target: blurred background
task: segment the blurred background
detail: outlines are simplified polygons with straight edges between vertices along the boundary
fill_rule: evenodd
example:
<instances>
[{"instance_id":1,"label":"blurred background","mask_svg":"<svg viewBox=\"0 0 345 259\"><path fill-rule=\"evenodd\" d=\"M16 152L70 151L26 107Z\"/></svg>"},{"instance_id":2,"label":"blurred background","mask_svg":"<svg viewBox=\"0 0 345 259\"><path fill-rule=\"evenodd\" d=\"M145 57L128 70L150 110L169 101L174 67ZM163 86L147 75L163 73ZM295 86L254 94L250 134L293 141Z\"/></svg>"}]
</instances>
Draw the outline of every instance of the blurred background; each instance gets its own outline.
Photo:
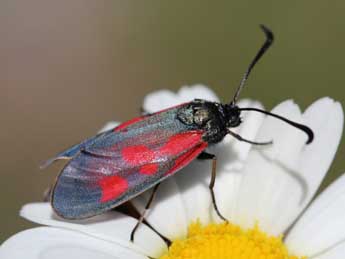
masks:
<instances>
[{"instance_id":1,"label":"blurred background","mask_svg":"<svg viewBox=\"0 0 345 259\"><path fill-rule=\"evenodd\" d=\"M54 179L62 164L56 164L43 172L38 169L39 164L59 151L93 134L109 120L125 120L137 115L143 98L149 92L163 88L177 90L180 86L201 83L208 85L226 102L230 99L249 62L265 38L257 25L266 24L274 31L276 38L274 46L255 69L241 96L261 100L267 109L286 99L292 98L303 108L322 96L330 96L345 104L344 50L345 42L344 1L216 1L95 1L91 0L61 1L50 1L36 0L30 1L6 0L0 2L0 141L1 145L0 172L0 243L12 234L33 225L19 218L18 211L23 204L41 200L43 191ZM323 187L327 185L345 169L345 144L343 140Z\"/></svg>"}]
</instances>

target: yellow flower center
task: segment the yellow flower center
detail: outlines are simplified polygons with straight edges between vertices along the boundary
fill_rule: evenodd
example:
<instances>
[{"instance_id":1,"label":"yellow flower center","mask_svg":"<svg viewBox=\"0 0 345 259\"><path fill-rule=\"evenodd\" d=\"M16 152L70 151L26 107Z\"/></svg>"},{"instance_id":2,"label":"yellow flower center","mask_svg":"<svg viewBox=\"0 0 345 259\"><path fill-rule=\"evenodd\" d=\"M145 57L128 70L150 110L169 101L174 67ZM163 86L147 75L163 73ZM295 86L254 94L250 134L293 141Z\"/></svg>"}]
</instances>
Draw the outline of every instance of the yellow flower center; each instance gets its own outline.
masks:
<instances>
[{"instance_id":1,"label":"yellow flower center","mask_svg":"<svg viewBox=\"0 0 345 259\"><path fill-rule=\"evenodd\" d=\"M168 253L163 255L160 259L301 259L306 257L300 257L289 255L287 249L282 241L282 237L276 237L270 236L261 231L257 225L253 229L243 230L238 226L230 223L214 224L210 224L206 226L202 226L199 222L197 222L190 225L188 232L187 238L183 240L175 240L170 247Z\"/></svg>"}]
</instances>

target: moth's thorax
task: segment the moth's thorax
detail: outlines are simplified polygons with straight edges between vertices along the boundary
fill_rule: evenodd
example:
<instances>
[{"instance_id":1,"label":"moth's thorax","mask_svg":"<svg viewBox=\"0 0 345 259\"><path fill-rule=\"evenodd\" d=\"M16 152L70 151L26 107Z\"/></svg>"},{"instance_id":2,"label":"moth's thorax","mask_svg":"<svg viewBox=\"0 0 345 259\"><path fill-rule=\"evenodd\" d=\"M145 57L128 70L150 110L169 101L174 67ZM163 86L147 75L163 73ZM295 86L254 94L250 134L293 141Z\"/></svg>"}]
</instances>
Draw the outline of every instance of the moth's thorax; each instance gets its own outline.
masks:
<instances>
[{"instance_id":1,"label":"moth's thorax","mask_svg":"<svg viewBox=\"0 0 345 259\"><path fill-rule=\"evenodd\" d=\"M229 110L228 105L224 105L220 103L211 102L204 100L196 99L187 105L180 108L177 114L177 117L180 121L189 126L193 129L200 129L205 131L203 139L209 143L218 143L224 138L227 133L227 128L237 126L240 124L238 122L234 123L234 120L238 121L239 113L234 111L234 108Z\"/></svg>"}]
</instances>

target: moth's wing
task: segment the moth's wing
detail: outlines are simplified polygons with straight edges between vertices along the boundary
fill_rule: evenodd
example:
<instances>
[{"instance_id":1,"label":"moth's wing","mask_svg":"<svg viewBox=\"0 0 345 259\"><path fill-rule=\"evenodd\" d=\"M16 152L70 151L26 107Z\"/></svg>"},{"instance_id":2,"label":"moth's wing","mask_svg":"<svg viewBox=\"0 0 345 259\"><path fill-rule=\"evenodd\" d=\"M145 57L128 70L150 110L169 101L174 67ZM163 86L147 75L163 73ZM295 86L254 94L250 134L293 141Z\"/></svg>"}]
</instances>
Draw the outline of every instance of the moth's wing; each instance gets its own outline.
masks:
<instances>
[{"instance_id":1,"label":"moth's wing","mask_svg":"<svg viewBox=\"0 0 345 259\"><path fill-rule=\"evenodd\" d=\"M100 139L114 132L122 131L132 127L140 127L144 125L137 122L148 120L148 117L155 117L159 119L164 118L164 114L169 116L165 119L171 120L173 115L176 114L177 109L183 106L189 105L188 103L184 103L179 105L163 110L153 114L148 114L134 118L119 125L113 129L108 130L100 133L81 142L59 153L53 157L43 162L40 166L41 170L49 166L57 160L68 159L72 158L80 152L80 150L84 149L91 146L96 143Z\"/></svg>"},{"instance_id":2,"label":"moth's wing","mask_svg":"<svg viewBox=\"0 0 345 259\"><path fill-rule=\"evenodd\" d=\"M68 159L69 159L75 156L80 150L86 148L84 147L90 146L94 143L95 143L97 139L111 133L114 130L110 130L100 133L95 136L89 138L77 144L76 144L69 148L59 153L53 157L47 160L41 164L40 168L43 169L49 166L54 162L57 160Z\"/></svg>"},{"instance_id":3,"label":"moth's wing","mask_svg":"<svg viewBox=\"0 0 345 259\"><path fill-rule=\"evenodd\" d=\"M53 157L47 160L41 164L40 168L43 169L49 166L54 162L57 160L67 159L71 159L72 158L80 152L80 150L84 149L91 146L96 143L99 139L103 138L108 135L111 134L115 131L123 130L124 129L144 119L147 116L141 116L128 121L123 123L112 129L102 132L83 141L70 147L67 149L59 153Z\"/></svg>"},{"instance_id":4,"label":"moth's wing","mask_svg":"<svg viewBox=\"0 0 345 259\"><path fill-rule=\"evenodd\" d=\"M161 114L143 120L125 128L121 128L99 139L91 146L85 148L69 162L59 175L52 193L52 205L57 214L65 218L74 219L91 217L115 207L148 189L185 166L206 148L207 144L202 138L204 131L191 130L173 116L169 117L169 112L160 118Z\"/></svg>"},{"instance_id":5,"label":"moth's wing","mask_svg":"<svg viewBox=\"0 0 345 259\"><path fill-rule=\"evenodd\" d=\"M70 161L63 170L58 178L52 194L52 206L61 217L73 219L90 217L103 212L119 205L146 190L164 179L168 177L187 164L206 148L207 143L202 140L202 132L196 131L192 131L174 135L167 139L160 133L154 140L151 138L144 138L145 142L135 138L134 144L123 147L118 147L114 146L113 154L109 156L97 153L93 150L87 150L83 151Z\"/></svg>"}]
</instances>

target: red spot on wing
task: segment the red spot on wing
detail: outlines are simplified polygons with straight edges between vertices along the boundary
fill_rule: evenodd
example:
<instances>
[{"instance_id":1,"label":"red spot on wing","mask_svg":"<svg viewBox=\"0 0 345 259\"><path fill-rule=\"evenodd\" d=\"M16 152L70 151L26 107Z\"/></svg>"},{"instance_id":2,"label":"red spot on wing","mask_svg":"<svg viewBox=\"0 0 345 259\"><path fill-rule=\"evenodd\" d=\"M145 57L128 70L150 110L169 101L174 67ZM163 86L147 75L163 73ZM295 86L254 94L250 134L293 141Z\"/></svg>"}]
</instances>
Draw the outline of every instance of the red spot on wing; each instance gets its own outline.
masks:
<instances>
[{"instance_id":1,"label":"red spot on wing","mask_svg":"<svg viewBox=\"0 0 345 259\"><path fill-rule=\"evenodd\" d=\"M101 179L98 183L102 190L102 196L100 200L101 202L105 202L109 201L118 197L125 192L128 188L128 184L127 180L121 177L117 176L106 176L105 178Z\"/></svg>"},{"instance_id":2,"label":"red spot on wing","mask_svg":"<svg viewBox=\"0 0 345 259\"><path fill-rule=\"evenodd\" d=\"M156 173L158 170L158 166L156 163L152 163L154 160L156 156L154 151L143 145L136 145L138 146L134 146L123 148L122 153L123 159L129 164L133 166L140 166L139 171L139 173L147 175L151 175Z\"/></svg>"},{"instance_id":3,"label":"red spot on wing","mask_svg":"<svg viewBox=\"0 0 345 259\"><path fill-rule=\"evenodd\" d=\"M160 150L161 153L165 155L177 155L183 152L187 149L193 146L197 143L199 143L202 138L203 132L204 131L193 131L189 132L186 132L178 134L175 135L170 138L167 142Z\"/></svg>"},{"instance_id":4,"label":"red spot on wing","mask_svg":"<svg viewBox=\"0 0 345 259\"><path fill-rule=\"evenodd\" d=\"M182 167L189 162L199 154L208 144L202 140L203 131L190 131L174 135L168 139L168 141L161 147L159 149L153 150L144 145L139 145L126 147L122 149L122 156L124 161L134 167L139 167L139 173L146 175L153 175L159 171L159 165L155 162L166 158L164 157L179 156L178 160L172 170L176 171L178 166L178 168ZM185 151L190 149L192 150L185 153ZM194 145L196 148L191 149Z\"/></svg>"},{"instance_id":5,"label":"red spot on wing","mask_svg":"<svg viewBox=\"0 0 345 259\"><path fill-rule=\"evenodd\" d=\"M122 130L133 124L142 120L146 117L144 116L140 117L137 117L121 124L115 128L114 129L115 132L118 131Z\"/></svg>"},{"instance_id":6,"label":"red spot on wing","mask_svg":"<svg viewBox=\"0 0 345 259\"><path fill-rule=\"evenodd\" d=\"M138 145L136 146L131 146L123 148L122 152L122 156L124 160L128 163L133 166L139 166L143 164L146 164L152 161L155 157L155 152L151 150L147 147L144 145Z\"/></svg>"},{"instance_id":7,"label":"red spot on wing","mask_svg":"<svg viewBox=\"0 0 345 259\"><path fill-rule=\"evenodd\" d=\"M146 175L152 175L158 172L158 164L154 163L152 164L148 164L144 165L140 168L139 173Z\"/></svg>"},{"instance_id":8,"label":"red spot on wing","mask_svg":"<svg viewBox=\"0 0 345 259\"><path fill-rule=\"evenodd\" d=\"M189 163L201 153L208 145L206 142L203 142L203 143L188 151L181 156L176 159L173 166L170 170L166 172L166 174L170 174L173 173L187 165Z\"/></svg>"}]
</instances>

